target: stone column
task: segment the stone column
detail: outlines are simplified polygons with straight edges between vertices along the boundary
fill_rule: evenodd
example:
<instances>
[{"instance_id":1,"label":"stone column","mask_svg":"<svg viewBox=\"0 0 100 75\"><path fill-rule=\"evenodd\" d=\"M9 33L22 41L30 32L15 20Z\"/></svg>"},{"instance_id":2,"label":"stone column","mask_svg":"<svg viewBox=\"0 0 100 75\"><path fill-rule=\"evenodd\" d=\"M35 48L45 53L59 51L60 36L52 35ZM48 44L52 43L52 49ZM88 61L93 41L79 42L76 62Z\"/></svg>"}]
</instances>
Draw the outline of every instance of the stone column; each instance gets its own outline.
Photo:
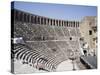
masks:
<instances>
[{"instance_id":1,"label":"stone column","mask_svg":"<svg viewBox=\"0 0 100 75\"><path fill-rule=\"evenodd\" d=\"M57 27L57 20L55 20L55 24Z\"/></svg>"},{"instance_id":2,"label":"stone column","mask_svg":"<svg viewBox=\"0 0 100 75\"><path fill-rule=\"evenodd\" d=\"M31 15L29 13L29 24L31 21Z\"/></svg>"},{"instance_id":3,"label":"stone column","mask_svg":"<svg viewBox=\"0 0 100 75\"><path fill-rule=\"evenodd\" d=\"M14 20L16 20L16 10L14 10Z\"/></svg>"},{"instance_id":4,"label":"stone column","mask_svg":"<svg viewBox=\"0 0 100 75\"><path fill-rule=\"evenodd\" d=\"M35 19L35 24L37 24L37 16L35 16L34 21Z\"/></svg>"},{"instance_id":5,"label":"stone column","mask_svg":"<svg viewBox=\"0 0 100 75\"><path fill-rule=\"evenodd\" d=\"M38 24L38 16L36 16L36 24Z\"/></svg>"},{"instance_id":6,"label":"stone column","mask_svg":"<svg viewBox=\"0 0 100 75\"><path fill-rule=\"evenodd\" d=\"M29 14L27 14L27 22L29 22Z\"/></svg>"},{"instance_id":7,"label":"stone column","mask_svg":"<svg viewBox=\"0 0 100 75\"><path fill-rule=\"evenodd\" d=\"M58 20L58 26L61 26L61 20Z\"/></svg>"},{"instance_id":8,"label":"stone column","mask_svg":"<svg viewBox=\"0 0 100 75\"><path fill-rule=\"evenodd\" d=\"M48 25L48 19L46 17L46 25Z\"/></svg>"},{"instance_id":9,"label":"stone column","mask_svg":"<svg viewBox=\"0 0 100 75\"><path fill-rule=\"evenodd\" d=\"M63 19L62 21L62 27L63 25Z\"/></svg>"},{"instance_id":10,"label":"stone column","mask_svg":"<svg viewBox=\"0 0 100 75\"><path fill-rule=\"evenodd\" d=\"M52 19L50 19L50 25L52 25Z\"/></svg>"},{"instance_id":11,"label":"stone column","mask_svg":"<svg viewBox=\"0 0 100 75\"><path fill-rule=\"evenodd\" d=\"M65 21L63 21L63 26L65 26Z\"/></svg>"},{"instance_id":12,"label":"stone column","mask_svg":"<svg viewBox=\"0 0 100 75\"><path fill-rule=\"evenodd\" d=\"M33 23L33 16L31 16L31 23Z\"/></svg>"},{"instance_id":13,"label":"stone column","mask_svg":"<svg viewBox=\"0 0 100 75\"><path fill-rule=\"evenodd\" d=\"M59 20L57 20L57 26L59 26Z\"/></svg>"},{"instance_id":14,"label":"stone column","mask_svg":"<svg viewBox=\"0 0 100 75\"><path fill-rule=\"evenodd\" d=\"M62 26L62 21L60 19L60 26Z\"/></svg>"},{"instance_id":15,"label":"stone column","mask_svg":"<svg viewBox=\"0 0 100 75\"><path fill-rule=\"evenodd\" d=\"M73 20L72 25L73 23L73 27L75 27L74 22Z\"/></svg>"},{"instance_id":16,"label":"stone column","mask_svg":"<svg viewBox=\"0 0 100 75\"><path fill-rule=\"evenodd\" d=\"M44 24L44 17L42 18L43 20L43 26Z\"/></svg>"},{"instance_id":17,"label":"stone column","mask_svg":"<svg viewBox=\"0 0 100 75\"><path fill-rule=\"evenodd\" d=\"M67 21L67 24L69 28L69 21Z\"/></svg>"},{"instance_id":18,"label":"stone column","mask_svg":"<svg viewBox=\"0 0 100 75\"><path fill-rule=\"evenodd\" d=\"M70 23L71 27L73 27L72 22L71 20Z\"/></svg>"},{"instance_id":19,"label":"stone column","mask_svg":"<svg viewBox=\"0 0 100 75\"><path fill-rule=\"evenodd\" d=\"M46 18L44 18L44 23L46 26Z\"/></svg>"},{"instance_id":20,"label":"stone column","mask_svg":"<svg viewBox=\"0 0 100 75\"><path fill-rule=\"evenodd\" d=\"M33 14L32 19L33 24L35 24L35 16Z\"/></svg>"},{"instance_id":21,"label":"stone column","mask_svg":"<svg viewBox=\"0 0 100 75\"><path fill-rule=\"evenodd\" d=\"M65 20L65 26L67 26L67 22Z\"/></svg>"},{"instance_id":22,"label":"stone column","mask_svg":"<svg viewBox=\"0 0 100 75\"><path fill-rule=\"evenodd\" d=\"M47 25L49 25L49 19L47 19Z\"/></svg>"},{"instance_id":23,"label":"stone column","mask_svg":"<svg viewBox=\"0 0 100 75\"><path fill-rule=\"evenodd\" d=\"M22 11L22 22L24 22L24 13Z\"/></svg>"},{"instance_id":24,"label":"stone column","mask_svg":"<svg viewBox=\"0 0 100 75\"><path fill-rule=\"evenodd\" d=\"M71 21L69 21L69 25L71 28Z\"/></svg>"},{"instance_id":25,"label":"stone column","mask_svg":"<svg viewBox=\"0 0 100 75\"><path fill-rule=\"evenodd\" d=\"M59 26L61 26L61 20L59 20Z\"/></svg>"},{"instance_id":26,"label":"stone column","mask_svg":"<svg viewBox=\"0 0 100 75\"><path fill-rule=\"evenodd\" d=\"M54 25L54 20L52 18L52 25Z\"/></svg>"},{"instance_id":27,"label":"stone column","mask_svg":"<svg viewBox=\"0 0 100 75\"><path fill-rule=\"evenodd\" d=\"M64 25L64 19L63 21L63 27Z\"/></svg>"},{"instance_id":28,"label":"stone column","mask_svg":"<svg viewBox=\"0 0 100 75\"><path fill-rule=\"evenodd\" d=\"M53 19L53 24L55 27L55 19Z\"/></svg>"},{"instance_id":29,"label":"stone column","mask_svg":"<svg viewBox=\"0 0 100 75\"><path fill-rule=\"evenodd\" d=\"M69 25L71 28L71 21L69 21Z\"/></svg>"},{"instance_id":30,"label":"stone column","mask_svg":"<svg viewBox=\"0 0 100 75\"><path fill-rule=\"evenodd\" d=\"M78 22L78 28L80 26L80 22Z\"/></svg>"},{"instance_id":31,"label":"stone column","mask_svg":"<svg viewBox=\"0 0 100 75\"><path fill-rule=\"evenodd\" d=\"M52 19L52 23L54 26L54 19Z\"/></svg>"},{"instance_id":32,"label":"stone column","mask_svg":"<svg viewBox=\"0 0 100 75\"><path fill-rule=\"evenodd\" d=\"M31 23L31 15L29 15L29 23Z\"/></svg>"},{"instance_id":33,"label":"stone column","mask_svg":"<svg viewBox=\"0 0 100 75\"><path fill-rule=\"evenodd\" d=\"M76 28L77 26L77 22L78 21L74 22Z\"/></svg>"},{"instance_id":34,"label":"stone column","mask_svg":"<svg viewBox=\"0 0 100 75\"><path fill-rule=\"evenodd\" d=\"M59 26L58 22L59 22L57 19L57 26Z\"/></svg>"},{"instance_id":35,"label":"stone column","mask_svg":"<svg viewBox=\"0 0 100 75\"><path fill-rule=\"evenodd\" d=\"M26 14L26 22L28 22L28 14Z\"/></svg>"},{"instance_id":36,"label":"stone column","mask_svg":"<svg viewBox=\"0 0 100 75\"><path fill-rule=\"evenodd\" d=\"M40 23L39 24L41 25L41 17L39 17L39 21Z\"/></svg>"},{"instance_id":37,"label":"stone column","mask_svg":"<svg viewBox=\"0 0 100 75\"><path fill-rule=\"evenodd\" d=\"M68 21L66 21L66 24L68 28Z\"/></svg>"},{"instance_id":38,"label":"stone column","mask_svg":"<svg viewBox=\"0 0 100 75\"><path fill-rule=\"evenodd\" d=\"M17 17L18 22L19 21L20 15L19 16L19 11L17 11L17 16L16 14Z\"/></svg>"},{"instance_id":39,"label":"stone column","mask_svg":"<svg viewBox=\"0 0 100 75\"><path fill-rule=\"evenodd\" d=\"M54 18L55 22L55 27L56 25L56 20Z\"/></svg>"},{"instance_id":40,"label":"stone column","mask_svg":"<svg viewBox=\"0 0 100 75\"><path fill-rule=\"evenodd\" d=\"M24 12L24 23L26 20L26 14Z\"/></svg>"}]
</instances>

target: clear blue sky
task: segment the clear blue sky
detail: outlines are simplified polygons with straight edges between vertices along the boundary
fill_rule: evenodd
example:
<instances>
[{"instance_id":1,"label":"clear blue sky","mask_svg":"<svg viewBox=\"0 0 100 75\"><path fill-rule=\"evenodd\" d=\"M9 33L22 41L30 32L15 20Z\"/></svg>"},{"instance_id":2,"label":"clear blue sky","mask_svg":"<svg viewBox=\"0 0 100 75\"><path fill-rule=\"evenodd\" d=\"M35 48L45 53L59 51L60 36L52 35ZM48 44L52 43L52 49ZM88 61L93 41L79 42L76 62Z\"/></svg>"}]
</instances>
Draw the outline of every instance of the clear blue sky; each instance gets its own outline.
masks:
<instances>
[{"instance_id":1,"label":"clear blue sky","mask_svg":"<svg viewBox=\"0 0 100 75\"><path fill-rule=\"evenodd\" d=\"M40 3L28 2L23 2L15 1L14 4L14 8L17 9L21 10L34 14L42 16L44 16L57 19L70 20L80 20L85 16L97 16L97 7L95 6L85 6L75 5L61 4L52 4L46 3L48 4L44 3Z\"/></svg>"}]
</instances>

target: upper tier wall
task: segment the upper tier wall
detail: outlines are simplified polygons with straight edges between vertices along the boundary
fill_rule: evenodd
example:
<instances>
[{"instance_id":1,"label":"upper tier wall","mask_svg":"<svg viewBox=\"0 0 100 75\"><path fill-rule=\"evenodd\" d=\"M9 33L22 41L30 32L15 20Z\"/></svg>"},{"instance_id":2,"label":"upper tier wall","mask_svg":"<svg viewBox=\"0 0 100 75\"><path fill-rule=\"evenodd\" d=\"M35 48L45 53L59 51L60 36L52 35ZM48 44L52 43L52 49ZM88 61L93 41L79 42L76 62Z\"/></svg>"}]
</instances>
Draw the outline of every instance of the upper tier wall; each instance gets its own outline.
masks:
<instances>
[{"instance_id":1,"label":"upper tier wall","mask_svg":"<svg viewBox=\"0 0 100 75\"><path fill-rule=\"evenodd\" d=\"M38 24L43 25L47 25L60 26L73 27L79 27L80 22L78 21L67 21L63 20L53 19L45 17L32 14L18 10L14 9L11 10L12 17L14 20L15 21L19 21L29 23Z\"/></svg>"}]
</instances>

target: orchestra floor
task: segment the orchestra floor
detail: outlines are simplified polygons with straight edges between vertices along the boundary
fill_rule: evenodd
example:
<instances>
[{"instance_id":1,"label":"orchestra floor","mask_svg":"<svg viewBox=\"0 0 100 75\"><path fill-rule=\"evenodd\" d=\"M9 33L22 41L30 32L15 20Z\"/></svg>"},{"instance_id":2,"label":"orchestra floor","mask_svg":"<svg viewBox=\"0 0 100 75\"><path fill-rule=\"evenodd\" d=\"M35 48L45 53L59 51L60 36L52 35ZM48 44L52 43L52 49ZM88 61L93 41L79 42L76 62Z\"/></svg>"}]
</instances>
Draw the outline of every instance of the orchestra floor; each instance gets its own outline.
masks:
<instances>
[{"instance_id":1,"label":"orchestra floor","mask_svg":"<svg viewBox=\"0 0 100 75\"><path fill-rule=\"evenodd\" d=\"M30 66L27 64L22 64L21 61L17 60L14 62L14 73L17 74L22 74L26 73L24 74L33 73L37 73L46 72L48 71L39 70L35 68ZM59 64L56 70L57 71L72 71L73 69L73 65L71 60L67 60ZM74 66L75 64L75 69L78 70L79 68L75 62Z\"/></svg>"},{"instance_id":2,"label":"orchestra floor","mask_svg":"<svg viewBox=\"0 0 100 75\"><path fill-rule=\"evenodd\" d=\"M56 70L57 71L69 71L73 70L73 65L71 60L67 60L59 64ZM75 70L79 70L79 68L76 63L74 63L75 69Z\"/></svg>"}]
</instances>

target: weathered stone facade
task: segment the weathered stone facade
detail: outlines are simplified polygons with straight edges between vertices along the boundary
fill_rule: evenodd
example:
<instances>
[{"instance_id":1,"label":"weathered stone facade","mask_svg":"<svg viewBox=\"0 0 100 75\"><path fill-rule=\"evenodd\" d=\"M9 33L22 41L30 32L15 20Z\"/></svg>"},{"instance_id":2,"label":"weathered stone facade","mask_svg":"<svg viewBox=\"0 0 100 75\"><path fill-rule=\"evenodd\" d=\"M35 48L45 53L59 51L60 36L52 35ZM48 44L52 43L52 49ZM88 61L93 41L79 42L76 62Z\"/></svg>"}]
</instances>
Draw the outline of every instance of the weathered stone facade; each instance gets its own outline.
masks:
<instances>
[{"instance_id":1,"label":"weathered stone facade","mask_svg":"<svg viewBox=\"0 0 100 75\"><path fill-rule=\"evenodd\" d=\"M84 17L80 24L80 26L81 38L83 39L84 43L87 43L88 45L88 54L91 54L91 52L94 53L94 51L96 55L97 49L97 17L95 16L87 16L85 17Z\"/></svg>"}]
</instances>

